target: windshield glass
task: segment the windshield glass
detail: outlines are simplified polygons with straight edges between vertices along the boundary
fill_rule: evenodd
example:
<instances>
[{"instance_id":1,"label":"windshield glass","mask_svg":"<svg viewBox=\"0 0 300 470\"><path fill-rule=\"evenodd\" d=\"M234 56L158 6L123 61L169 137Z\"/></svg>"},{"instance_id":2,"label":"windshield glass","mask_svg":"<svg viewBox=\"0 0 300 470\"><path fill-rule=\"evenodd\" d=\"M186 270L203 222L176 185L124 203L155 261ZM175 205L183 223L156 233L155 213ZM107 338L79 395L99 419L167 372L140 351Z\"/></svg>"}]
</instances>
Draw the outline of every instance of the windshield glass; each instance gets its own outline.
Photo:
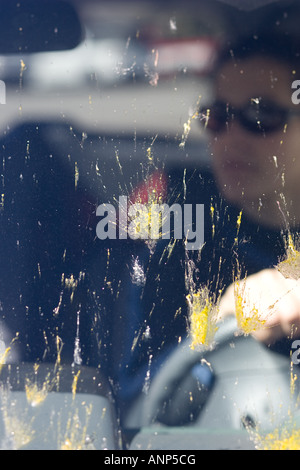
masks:
<instances>
[{"instance_id":1,"label":"windshield glass","mask_svg":"<svg viewBox=\"0 0 300 470\"><path fill-rule=\"evenodd\" d=\"M260 428L279 422L272 405L281 409L280 424L287 415L297 416L297 410L290 411L297 394L294 388L297 374L300 324L299 312L298 165L300 113L300 44L297 2L244 2L211 1L179 2L69 0L82 24L83 37L79 44L67 50L40 50L42 33L36 40L40 47L36 52L0 53L0 110L1 162L0 201L1 241L0 313L1 327L0 355L2 364L51 364L55 368L70 366L74 377L83 367L99 371L107 381L125 448L131 446L134 431L154 423L169 427L191 426L243 429L260 448L279 446L284 436L276 434L261 437ZM222 395L230 395L236 406L230 413L214 405L204 414L216 386L219 370L234 378L232 388L222 382ZM201 351L210 351L223 341L221 324L233 318L235 322L232 335L216 363L236 351L221 369ZM11 437L12 415L5 422L2 446L20 447L31 442L31 435L26 427L18 442ZM250 388L261 381L255 374L266 367L271 377L261 394ZM85 444L69 437L58 442L58 447L92 445L85 435ZM168 360L184 346L192 355L190 359L177 359L166 366ZM264 362L234 366L236 359L257 356ZM251 384L239 389L235 370L241 369ZM238 400L250 389L255 403L247 406ZM45 396L52 390L47 379L42 387ZM270 389L275 393L266 410ZM249 353L256 343L260 353ZM22 19L18 18L18 31L22 30ZM230 348L236 337L242 342ZM54 32L59 35L62 21Z\"/></svg>"}]
</instances>

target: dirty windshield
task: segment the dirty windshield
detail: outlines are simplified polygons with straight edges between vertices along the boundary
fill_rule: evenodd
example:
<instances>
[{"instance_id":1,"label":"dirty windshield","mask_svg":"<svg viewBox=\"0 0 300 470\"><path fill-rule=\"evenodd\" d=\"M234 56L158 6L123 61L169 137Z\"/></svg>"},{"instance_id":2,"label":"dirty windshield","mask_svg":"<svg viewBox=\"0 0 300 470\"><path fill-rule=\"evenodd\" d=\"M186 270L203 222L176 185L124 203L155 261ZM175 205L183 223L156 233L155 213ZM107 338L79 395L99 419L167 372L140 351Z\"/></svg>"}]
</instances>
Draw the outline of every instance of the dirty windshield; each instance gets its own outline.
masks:
<instances>
[{"instance_id":1,"label":"dirty windshield","mask_svg":"<svg viewBox=\"0 0 300 470\"><path fill-rule=\"evenodd\" d=\"M34 9L35 0L16 2L2 27L0 46L0 211L1 237L0 316L1 400L0 447L12 449L54 446L61 449L112 448L193 448L246 447L272 449L300 447L299 417L297 410L297 376L300 347L300 263L298 193L299 197L300 60L299 9L296 1L243 2L208 0L180 2L75 0L66 2L78 16L78 24L67 8L55 16L56 3L43 0L45 15ZM39 409L48 409L47 427L48 434L34 413ZM58 412L53 396L71 395ZM214 430L225 429L232 434L209 438ZM14 395L23 389L24 401ZM30 11L21 11L26 2ZM242 432L238 441L233 433Z\"/></svg>"}]
</instances>

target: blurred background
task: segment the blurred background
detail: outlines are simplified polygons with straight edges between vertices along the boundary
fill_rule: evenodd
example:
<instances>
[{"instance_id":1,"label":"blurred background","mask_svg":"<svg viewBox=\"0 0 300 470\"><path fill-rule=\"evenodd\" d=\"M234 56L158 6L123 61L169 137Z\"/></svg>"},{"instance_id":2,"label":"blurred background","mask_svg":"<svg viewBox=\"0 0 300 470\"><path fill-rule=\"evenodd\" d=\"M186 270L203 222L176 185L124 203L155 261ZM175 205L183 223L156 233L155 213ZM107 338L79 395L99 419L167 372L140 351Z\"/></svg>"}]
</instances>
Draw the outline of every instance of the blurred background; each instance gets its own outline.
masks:
<instances>
[{"instance_id":1,"label":"blurred background","mask_svg":"<svg viewBox=\"0 0 300 470\"><path fill-rule=\"evenodd\" d=\"M71 122L86 132L119 132L132 135L138 133L163 136L168 135L182 137L184 125L194 114L199 102L210 98L207 77L212 68L218 47L231 30L223 9L219 11L203 2L171 2L143 1L100 1L94 0L74 1L84 25L85 38L79 46L70 51L0 56L0 77L7 85L6 105L0 116L0 130L4 131L16 122L45 118ZM189 131L189 138L201 139L198 126L192 125Z\"/></svg>"},{"instance_id":2,"label":"blurred background","mask_svg":"<svg viewBox=\"0 0 300 470\"><path fill-rule=\"evenodd\" d=\"M76 126L84 133L120 133L132 136L169 137L197 143L205 138L193 120L197 107L210 99L209 75L212 69L217 52L222 43L240 32L244 32L265 19L264 8L255 11L253 17L219 1L189 0L185 2L173 1L160 2L156 0L143 1L73 0L84 25L84 37L80 45L73 50L32 54L0 55L0 79L6 83L6 106L0 111L0 131L5 132L7 128L23 121L45 119L59 121ZM195 161L191 155L191 165Z\"/></svg>"}]
</instances>

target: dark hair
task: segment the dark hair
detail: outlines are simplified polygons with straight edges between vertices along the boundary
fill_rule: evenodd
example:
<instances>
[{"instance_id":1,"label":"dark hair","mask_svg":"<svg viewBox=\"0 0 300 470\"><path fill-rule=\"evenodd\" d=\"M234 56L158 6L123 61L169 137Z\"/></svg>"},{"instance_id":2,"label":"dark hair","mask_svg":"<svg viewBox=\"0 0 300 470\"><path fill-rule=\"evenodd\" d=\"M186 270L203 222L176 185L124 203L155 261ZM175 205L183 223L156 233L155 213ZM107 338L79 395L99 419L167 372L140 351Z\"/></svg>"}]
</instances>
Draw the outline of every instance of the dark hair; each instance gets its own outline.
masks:
<instances>
[{"instance_id":1,"label":"dark hair","mask_svg":"<svg viewBox=\"0 0 300 470\"><path fill-rule=\"evenodd\" d=\"M298 39L287 34L265 33L245 37L241 37L233 43L226 44L220 52L214 69L215 73L227 62L230 61L234 63L257 55L272 58L284 63L284 62L291 66L295 72L300 72L300 43Z\"/></svg>"}]
</instances>

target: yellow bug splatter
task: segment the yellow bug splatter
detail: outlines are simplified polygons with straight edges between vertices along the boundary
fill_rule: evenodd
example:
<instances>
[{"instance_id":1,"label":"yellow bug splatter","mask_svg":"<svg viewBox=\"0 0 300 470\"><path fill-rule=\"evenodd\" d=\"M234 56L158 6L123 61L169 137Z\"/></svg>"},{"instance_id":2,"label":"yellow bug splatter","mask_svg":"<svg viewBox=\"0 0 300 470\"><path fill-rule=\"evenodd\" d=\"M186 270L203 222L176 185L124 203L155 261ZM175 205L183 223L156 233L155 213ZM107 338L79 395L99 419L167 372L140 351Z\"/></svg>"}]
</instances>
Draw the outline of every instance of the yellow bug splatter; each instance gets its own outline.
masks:
<instances>
[{"instance_id":1,"label":"yellow bug splatter","mask_svg":"<svg viewBox=\"0 0 300 470\"><path fill-rule=\"evenodd\" d=\"M196 107L197 111L194 112L192 116L188 118L187 122L184 122L183 127L183 131L180 144L179 145L180 148L185 148L185 145L191 131L191 126L192 120L199 118L199 114L198 110L200 101L201 100L201 96L199 96Z\"/></svg>"},{"instance_id":2,"label":"yellow bug splatter","mask_svg":"<svg viewBox=\"0 0 300 470\"><path fill-rule=\"evenodd\" d=\"M189 316L189 333L192 341L191 344L191 349L194 350L199 346L210 346L214 339L215 334L218 329L217 325L218 309L218 305L210 295L207 286L201 289L188 295L187 299L190 311Z\"/></svg>"},{"instance_id":3,"label":"yellow bug splatter","mask_svg":"<svg viewBox=\"0 0 300 470\"><path fill-rule=\"evenodd\" d=\"M247 278L241 281L241 271L239 265L237 269L237 274L234 281L234 292L235 312L237 323L237 327L243 334L247 335L251 334L259 329L263 327L266 322L262 317L258 309L255 304L250 304L246 291L247 282Z\"/></svg>"},{"instance_id":4,"label":"yellow bug splatter","mask_svg":"<svg viewBox=\"0 0 300 470\"><path fill-rule=\"evenodd\" d=\"M274 451L295 450L300 450L300 431L299 427L293 418L292 408L290 408L288 418L280 426L269 432L265 433L258 429L254 431L248 430L258 450L270 450ZM291 363L290 384L290 398L292 404L292 399L295 395L295 383L297 380L297 376L293 372L293 366Z\"/></svg>"},{"instance_id":5,"label":"yellow bug splatter","mask_svg":"<svg viewBox=\"0 0 300 470\"><path fill-rule=\"evenodd\" d=\"M259 439L258 448L261 448L263 450L274 450L278 451L289 450L300 450L300 430L294 428L290 429L284 428L282 430L278 429L268 434L263 438Z\"/></svg>"},{"instance_id":6,"label":"yellow bug splatter","mask_svg":"<svg viewBox=\"0 0 300 470\"><path fill-rule=\"evenodd\" d=\"M33 407L35 407L41 405L46 399L49 392L49 383L46 381L44 382L42 387L40 389L36 383L32 383L29 379L26 379L25 388L26 398L28 403Z\"/></svg>"},{"instance_id":7,"label":"yellow bug splatter","mask_svg":"<svg viewBox=\"0 0 300 470\"><path fill-rule=\"evenodd\" d=\"M294 241L290 232L288 232L285 243L286 245L286 256L282 261L278 263L276 267L281 274L286 278L298 280L300 277L300 251L296 248L296 244Z\"/></svg>"}]
</instances>

